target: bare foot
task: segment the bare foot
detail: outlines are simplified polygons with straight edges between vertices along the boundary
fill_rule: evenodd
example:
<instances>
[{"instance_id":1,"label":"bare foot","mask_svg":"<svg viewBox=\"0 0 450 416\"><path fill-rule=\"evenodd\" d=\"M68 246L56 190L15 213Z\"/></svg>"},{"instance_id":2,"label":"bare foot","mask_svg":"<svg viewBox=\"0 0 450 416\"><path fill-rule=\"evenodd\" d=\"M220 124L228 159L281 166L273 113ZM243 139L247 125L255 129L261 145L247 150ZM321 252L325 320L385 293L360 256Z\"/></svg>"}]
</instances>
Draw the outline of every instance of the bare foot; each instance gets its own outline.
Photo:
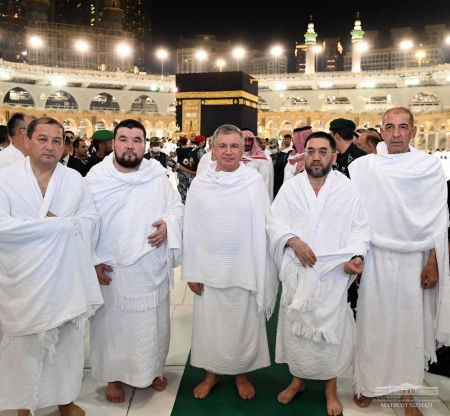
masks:
<instances>
[{"instance_id":1,"label":"bare foot","mask_svg":"<svg viewBox=\"0 0 450 416\"><path fill-rule=\"evenodd\" d=\"M163 377L156 377L151 385L152 388L159 392L163 391L167 386L167 379Z\"/></svg>"},{"instance_id":2,"label":"bare foot","mask_svg":"<svg viewBox=\"0 0 450 416\"><path fill-rule=\"evenodd\" d=\"M338 398L337 394L336 377L327 381L326 384L325 392L327 407L327 416L338 416L342 414L343 407Z\"/></svg>"},{"instance_id":3,"label":"bare foot","mask_svg":"<svg viewBox=\"0 0 450 416\"><path fill-rule=\"evenodd\" d=\"M105 396L107 400L113 403L119 403L124 402L125 398L125 395L122 384L119 380L114 382L108 382L108 384L105 392Z\"/></svg>"},{"instance_id":4,"label":"bare foot","mask_svg":"<svg viewBox=\"0 0 450 416\"><path fill-rule=\"evenodd\" d=\"M423 416L423 413L415 407L406 407L405 410L405 416Z\"/></svg>"},{"instance_id":5,"label":"bare foot","mask_svg":"<svg viewBox=\"0 0 450 416\"><path fill-rule=\"evenodd\" d=\"M401 402L404 406L405 410L405 416L423 416L423 414L416 406L416 404L412 395L402 395L401 398Z\"/></svg>"},{"instance_id":6,"label":"bare foot","mask_svg":"<svg viewBox=\"0 0 450 416\"><path fill-rule=\"evenodd\" d=\"M203 399L207 397L214 386L218 383L220 379L219 375L209 372L207 372L205 378L202 383L199 384L194 390L194 397L197 399Z\"/></svg>"},{"instance_id":7,"label":"bare foot","mask_svg":"<svg viewBox=\"0 0 450 416\"><path fill-rule=\"evenodd\" d=\"M287 404L298 394L304 391L305 389L305 385L303 381L298 377L293 376L290 384L286 389L279 393L278 397L277 398L278 402L282 404Z\"/></svg>"},{"instance_id":8,"label":"bare foot","mask_svg":"<svg viewBox=\"0 0 450 416\"><path fill-rule=\"evenodd\" d=\"M356 405L361 408L366 408L371 404L372 398L367 397L363 395L360 395L359 398L356 394L353 396L353 400Z\"/></svg>"},{"instance_id":9,"label":"bare foot","mask_svg":"<svg viewBox=\"0 0 450 416\"><path fill-rule=\"evenodd\" d=\"M31 413L30 410L22 409L18 409L17 411L17 415L20 416L30 416Z\"/></svg>"},{"instance_id":10,"label":"bare foot","mask_svg":"<svg viewBox=\"0 0 450 416\"><path fill-rule=\"evenodd\" d=\"M78 406L72 402L71 403L63 405L58 405L61 416L85 416L85 412Z\"/></svg>"},{"instance_id":11,"label":"bare foot","mask_svg":"<svg viewBox=\"0 0 450 416\"><path fill-rule=\"evenodd\" d=\"M235 381L237 387L239 396L244 400L250 400L255 396L256 392L252 384L250 383L245 374L238 374Z\"/></svg>"}]
</instances>

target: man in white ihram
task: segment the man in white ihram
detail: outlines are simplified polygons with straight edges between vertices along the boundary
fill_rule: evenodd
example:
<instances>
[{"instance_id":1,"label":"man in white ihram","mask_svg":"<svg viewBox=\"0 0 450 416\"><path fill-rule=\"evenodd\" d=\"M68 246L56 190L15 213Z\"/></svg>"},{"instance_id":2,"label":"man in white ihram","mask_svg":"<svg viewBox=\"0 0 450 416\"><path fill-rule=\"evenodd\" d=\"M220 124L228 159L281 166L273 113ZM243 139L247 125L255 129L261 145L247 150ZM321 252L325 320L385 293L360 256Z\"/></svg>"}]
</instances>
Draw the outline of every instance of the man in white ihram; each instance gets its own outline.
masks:
<instances>
[{"instance_id":1,"label":"man in white ihram","mask_svg":"<svg viewBox=\"0 0 450 416\"><path fill-rule=\"evenodd\" d=\"M304 164L305 170L286 182L280 190L272 206L268 224L271 252L279 268L282 292L278 322L275 361L281 363L287 363L293 377L289 386L278 395L278 402L286 404L306 388L302 378L326 380L325 392L328 416L336 416L342 414L342 407L337 394L336 380L351 366L354 352L355 324L352 311L347 301L347 291L356 275L361 273L370 237L368 222L364 215L356 187L341 173L330 169L336 158L336 144L332 136L324 132L315 132L306 137Z\"/></svg>"},{"instance_id":2,"label":"man in white ihram","mask_svg":"<svg viewBox=\"0 0 450 416\"><path fill-rule=\"evenodd\" d=\"M225 124L216 129L213 136L212 145L216 161L211 162L205 170L193 180L186 199L183 244L182 278L195 294L194 301L191 365L207 370L205 378L194 390L194 396L198 399L204 399L219 380L221 374L234 375L239 396L245 400L253 399L255 390L245 373L270 365L270 360L264 318L269 318L275 303L277 282L275 266L269 257L265 225L270 203L264 182L259 173L240 162L244 151L244 136L236 126Z\"/></svg>"},{"instance_id":3,"label":"man in white ihram","mask_svg":"<svg viewBox=\"0 0 450 416\"><path fill-rule=\"evenodd\" d=\"M0 322L3 335L0 345L0 409L18 409L18 416L25 416L40 408L58 404L62 416L83 416L85 412L72 402L79 396L83 374L84 354L83 330L85 321L103 302L94 267L92 256L99 230L99 218L88 190L79 173L59 163L64 147L62 124L52 118L42 117L31 122L27 132L26 149L27 157L0 170Z\"/></svg>"},{"instance_id":4,"label":"man in white ihram","mask_svg":"<svg viewBox=\"0 0 450 416\"><path fill-rule=\"evenodd\" d=\"M183 206L179 195L170 184L165 170L156 159L144 159L145 145L145 127L135 119L122 120L115 128L112 153L92 168L86 178L96 206L101 217L100 235L96 250L96 270L105 300L104 306L98 310L91 323L91 361L93 376L108 383L105 395L110 402L119 403L125 400L123 383L140 388L150 386L161 392L166 386L167 382L163 375L163 369L169 346L170 325L169 312L169 290L173 283L173 269L181 259L181 234Z\"/></svg>"},{"instance_id":5,"label":"man in white ihram","mask_svg":"<svg viewBox=\"0 0 450 416\"><path fill-rule=\"evenodd\" d=\"M395 393L399 395L407 416L422 415L413 397L415 388L420 389L423 384L424 370L430 361L436 361L436 350L438 343L450 345L450 287L448 263L447 229L448 225L447 191L444 173L439 160L409 146L416 133L413 116L407 108L390 108L383 116L381 130L384 141L378 144L376 153L357 159L349 166L352 180L360 190L363 207L368 214L372 237L371 244L361 282L359 293L357 323L358 331L354 381L356 393L354 400L359 407L368 407L371 398Z\"/></svg>"}]
</instances>

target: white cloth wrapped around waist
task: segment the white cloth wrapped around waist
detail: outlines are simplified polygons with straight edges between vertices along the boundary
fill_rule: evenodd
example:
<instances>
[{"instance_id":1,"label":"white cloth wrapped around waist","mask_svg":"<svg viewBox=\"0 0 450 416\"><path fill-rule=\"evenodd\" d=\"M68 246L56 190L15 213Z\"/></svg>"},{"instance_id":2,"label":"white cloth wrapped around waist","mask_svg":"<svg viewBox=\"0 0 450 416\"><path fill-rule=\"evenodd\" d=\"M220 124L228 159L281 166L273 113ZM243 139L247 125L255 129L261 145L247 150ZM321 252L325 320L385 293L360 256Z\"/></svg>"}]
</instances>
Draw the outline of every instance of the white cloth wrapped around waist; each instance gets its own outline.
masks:
<instances>
[{"instance_id":1,"label":"white cloth wrapped around waist","mask_svg":"<svg viewBox=\"0 0 450 416\"><path fill-rule=\"evenodd\" d=\"M281 300L282 304L288 306L287 318L293 322L292 327L293 335L305 337L317 342L323 342L335 344L340 343L343 327L342 323L345 318L345 314L348 307L346 300L347 290L354 278L345 273L343 264L350 260L354 251L350 250L327 255L317 256L317 261L313 268L303 267L292 248L287 248L283 257L280 272L280 279L284 285Z\"/></svg>"},{"instance_id":2,"label":"white cloth wrapped around waist","mask_svg":"<svg viewBox=\"0 0 450 416\"><path fill-rule=\"evenodd\" d=\"M168 270L167 257L161 252L167 252L166 248L163 246L151 251L139 259L136 263L126 266L111 265L113 272L109 274L112 279L111 285L115 293L117 305L121 310L128 311L142 311L151 309L157 307L168 295L170 286L170 282Z\"/></svg>"}]
</instances>

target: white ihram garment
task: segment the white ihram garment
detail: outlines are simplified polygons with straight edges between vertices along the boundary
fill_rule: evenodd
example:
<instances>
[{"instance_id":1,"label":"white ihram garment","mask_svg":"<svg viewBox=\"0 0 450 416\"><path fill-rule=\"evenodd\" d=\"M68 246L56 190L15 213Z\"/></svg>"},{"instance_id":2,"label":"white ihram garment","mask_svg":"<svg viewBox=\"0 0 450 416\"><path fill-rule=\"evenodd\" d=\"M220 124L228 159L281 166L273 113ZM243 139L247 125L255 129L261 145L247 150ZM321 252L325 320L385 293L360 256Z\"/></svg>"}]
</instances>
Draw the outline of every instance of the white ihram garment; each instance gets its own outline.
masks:
<instances>
[{"instance_id":1,"label":"white ihram garment","mask_svg":"<svg viewBox=\"0 0 450 416\"><path fill-rule=\"evenodd\" d=\"M392 391L399 391L423 384L424 370L428 365L428 360L436 361L435 351L439 343L450 345L450 283L448 269L447 231L448 223L448 211L446 201L446 185L443 171L438 160L422 152L412 149L407 153L387 155L385 142L377 147L378 155L369 155L354 161L350 166L351 177L361 192L362 204L369 217L372 239L360 285L358 304L358 331L354 381L356 392L369 397L379 396ZM439 283L434 289L421 289L420 284L421 273L431 248L436 248L439 272Z\"/></svg>"},{"instance_id":2,"label":"white ihram garment","mask_svg":"<svg viewBox=\"0 0 450 416\"><path fill-rule=\"evenodd\" d=\"M91 258L98 234L99 218L89 193L78 172L57 164L43 197L28 157L21 162L2 169L0 173L0 321L4 337L0 345L0 409L14 409L21 408L33 410L50 405L64 404L76 399L80 390L83 371L84 352L82 332L85 320L94 312L103 301ZM49 210L57 217L46 217Z\"/></svg>"},{"instance_id":3,"label":"white ihram garment","mask_svg":"<svg viewBox=\"0 0 450 416\"><path fill-rule=\"evenodd\" d=\"M283 185L272 206L268 224L271 252L279 268L283 288L277 329L276 362L288 364L292 374L298 377L325 380L340 376L352 363L355 340L355 325L352 312L347 302L347 291L354 277L344 273L344 265L355 255L365 255L370 237L368 223L363 213L357 190L347 177L337 172L331 170L318 194L314 192L306 172L302 172ZM317 263L311 268L302 266L293 249L286 247L286 242L295 235L308 244L317 257Z\"/></svg>"},{"instance_id":4,"label":"white ihram garment","mask_svg":"<svg viewBox=\"0 0 450 416\"><path fill-rule=\"evenodd\" d=\"M112 280L109 286L101 286L106 303L91 321L91 364L94 377L105 382L121 381L136 387L145 387L151 384L155 377L163 376L163 368L169 345L169 290L173 283L173 269L181 258L181 231L183 208L179 195L170 184L164 168L156 161L143 159L137 172L120 173L113 164L114 153L93 167L86 178L101 218L100 238L96 249L97 263L109 264L114 271L108 274ZM167 223L167 242L158 248L148 245L147 237L156 230L151 224L162 218Z\"/></svg>"},{"instance_id":5,"label":"white ihram garment","mask_svg":"<svg viewBox=\"0 0 450 416\"><path fill-rule=\"evenodd\" d=\"M265 226L266 216L269 209L269 199L261 175L242 164L235 172L215 172L216 162L211 162L206 171L194 179L187 196L184 227L182 279L187 282L199 282L204 284L204 291L201 296L195 295L194 301L193 331L191 357L191 365L219 374L240 374L270 365L264 318L269 318L275 304L277 283L275 267L269 256Z\"/></svg>"}]
</instances>

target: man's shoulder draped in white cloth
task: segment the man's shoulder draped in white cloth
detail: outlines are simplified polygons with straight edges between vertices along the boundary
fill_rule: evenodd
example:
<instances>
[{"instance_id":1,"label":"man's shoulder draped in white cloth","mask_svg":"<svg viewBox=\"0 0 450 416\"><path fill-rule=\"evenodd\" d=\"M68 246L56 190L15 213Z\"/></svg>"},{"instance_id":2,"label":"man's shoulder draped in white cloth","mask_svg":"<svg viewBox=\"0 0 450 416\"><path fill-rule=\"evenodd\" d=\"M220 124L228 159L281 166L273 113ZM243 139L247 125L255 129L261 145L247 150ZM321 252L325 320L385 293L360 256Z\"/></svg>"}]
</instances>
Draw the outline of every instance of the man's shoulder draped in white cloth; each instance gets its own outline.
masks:
<instances>
[{"instance_id":1,"label":"man's shoulder draped in white cloth","mask_svg":"<svg viewBox=\"0 0 450 416\"><path fill-rule=\"evenodd\" d=\"M346 291L351 281L345 273L343 266L354 255L366 255L370 236L368 223L363 213L358 193L350 180L338 172L331 171L317 197L305 171L284 183L272 206L267 228L270 240L270 250L280 271L280 279L283 283L282 303L288 307L288 316L293 322L293 332L317 342L340 343L340 327L346 312ZM317 257L317 264L312 268L302 266L291 248L286 248L286 242L293 237L298 237L309 245Z\"/></svg>"},{"instance_id":2,"label":"man's shoulder draped in white cloth","mask_svg":"<svg viewBox=\"0 0 450 416\"><path fill-rule=\"evenodd\" d=\"M368 214L372 232L372 244L386 250L403 253L422 252L435 248L438 262L439 276L439 285L432 290L436 295L436 309L434 317L434 327L435 339L450 346L450 280L449 276L447 236L448 224L447 189L444 173L439 160L423 152L410 148L410 152L398 154L387 154L386 146L383 142L380 154L367 156L356 160L349 167L352 180L360 190L364 208Z\"/></svg>"},{"instance_id":3,"label":"man's shoulder draped in white cloth","mask_svg":"<svg viewBox=\"0 0 450 416\"><path fill-rule=\"evenodd\" d=\"M11 144L4 150L0 153L0 169L4 168L12 164L22 161L25 157L21 151L16 148L13 144Z\"/></svg>"},{"instance_id":4,"label":"man's shoulder draped in white cloth","mask_svg":"<svg viewBox=\"0 0 450 416\"><path fill-rule=\"evenodd\" d=\"M199 282L215 288L239 287L255 292L259 315L270 316L276 300L276 273L274 265L268 253L268 244L265 229L266 220L270 205L269 199L264 182L259 174L242 163L235 172L215 172L216 162L211 162L205 171L194 179L187 196L184 226L184 245L182 279L187 282ZM200 240L204 249L199 251L197 244Z\"/></svg>"},{"instance_id":5,"label":"man's shoulder draped in white cloth","mask_svg":"<svg viewBox=\"0 0 450 416\"><path fill-rule=\"evenodd\" d=\"M100 163L93 167L86 177L88 185L101 218L100 236L96 249L97 263L103 263L118 267L124 267L134 264L146 254L153 251L152 258L158 260L163 268L167 268L167 272L172 282L173 276L173 267L177 266L181 259L181 234L183 211L183 206L177 192L173 189L161 164L153 159L143 159L137 172L122 173L115 168L113 162L114 154L112 153ZM152 224L161 218L167 225L167 242L158 248L151 246L146 238L156 230Z\"/></svg>"},{"instance_id":6,"label":"man's shoulder draped in white cloth","mask_svg":"<svg viewBox=\"0 0 450 416\"><path fill-rule=\"evenodd\" d=\"M98 236L99 218L87 188L83 183L81 177L76 171L57 165L43 197L28 157L21 162L2 169L0 173L0 320L4 333L12 335L25 335L45 332L71 320L81 324L83 319L91 315L103 302L92 260L92 252ZM57 217L47 217L48 210Z\"/></svg>"}]
</instances>

